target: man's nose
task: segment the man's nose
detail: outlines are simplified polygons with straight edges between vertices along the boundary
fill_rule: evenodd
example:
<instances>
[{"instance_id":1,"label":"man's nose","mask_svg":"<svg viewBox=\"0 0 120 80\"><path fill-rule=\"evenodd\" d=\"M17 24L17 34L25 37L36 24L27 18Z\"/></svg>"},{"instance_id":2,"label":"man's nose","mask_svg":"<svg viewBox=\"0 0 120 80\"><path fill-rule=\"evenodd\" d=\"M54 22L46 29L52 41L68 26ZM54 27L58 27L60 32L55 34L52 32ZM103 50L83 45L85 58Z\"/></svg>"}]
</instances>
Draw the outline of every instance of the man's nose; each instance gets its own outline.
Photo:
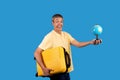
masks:
<instances>
[{"instance_id":1,"label":"man's nose","mask_svg":"<svg viewBox=\"0 0 120 80\"><path fill-rule=\"evenodd\" d=\"M57 23L60 25L62 25L62 23Z\"/></svg>"}]
</instances>

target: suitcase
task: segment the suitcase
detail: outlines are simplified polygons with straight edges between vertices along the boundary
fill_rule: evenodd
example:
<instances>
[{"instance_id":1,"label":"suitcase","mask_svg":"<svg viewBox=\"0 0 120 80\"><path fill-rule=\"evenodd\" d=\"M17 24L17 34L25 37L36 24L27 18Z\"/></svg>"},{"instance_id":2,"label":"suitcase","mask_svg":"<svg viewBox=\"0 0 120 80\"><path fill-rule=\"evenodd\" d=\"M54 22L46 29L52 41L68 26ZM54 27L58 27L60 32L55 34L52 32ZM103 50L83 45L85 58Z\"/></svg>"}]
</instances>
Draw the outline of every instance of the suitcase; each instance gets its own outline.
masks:
<instances>
[{"instance_id":1,"label":"suitcase","mask_svg":"<svg viewBox=\"0 0 120 80\"><path fill-rule=\"evenodd\" d=\"M43 60L46 67L53 70L53 71L50 72L50 74L52 74L65 73L70 72L70 68L69 70L71 63L70 56L69 55L65 49L66 48L60 47L54 47L56 48L52 48L44 50L42 53ZM40 76L44 76L43 73L43 72L40 66L37 62L36 60L37 68L37 70L36 77Z\"/></svg>"}]
</instances>

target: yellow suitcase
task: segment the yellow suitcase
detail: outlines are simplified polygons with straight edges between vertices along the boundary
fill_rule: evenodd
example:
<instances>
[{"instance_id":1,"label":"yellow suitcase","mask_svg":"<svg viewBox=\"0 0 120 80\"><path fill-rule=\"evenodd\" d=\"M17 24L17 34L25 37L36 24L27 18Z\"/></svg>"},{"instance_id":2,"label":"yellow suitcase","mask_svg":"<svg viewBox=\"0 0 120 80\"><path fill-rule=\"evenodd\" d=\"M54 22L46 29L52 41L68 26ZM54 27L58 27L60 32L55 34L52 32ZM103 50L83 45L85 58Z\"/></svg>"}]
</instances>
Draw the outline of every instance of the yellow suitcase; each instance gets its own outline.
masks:
<instances>
[{"instance_id":1,"label":"yellow suitcase","mask_svg":"<svg viewBox=\"0 0 120 80\"><path fill-rule=\"evenodd\" d=\"M70 56L69 55L63 47L56 47L54 48L48 49L42 52L42 55L44 63L46 67L53 70L53 71L50 72L50 74L55 74L60 73L71 72L67 70L70 68L71 63ZM37 71L36 76L43 76L43 72L39 64L36 62L37 66Z\"/></svg>"}]
</instances>

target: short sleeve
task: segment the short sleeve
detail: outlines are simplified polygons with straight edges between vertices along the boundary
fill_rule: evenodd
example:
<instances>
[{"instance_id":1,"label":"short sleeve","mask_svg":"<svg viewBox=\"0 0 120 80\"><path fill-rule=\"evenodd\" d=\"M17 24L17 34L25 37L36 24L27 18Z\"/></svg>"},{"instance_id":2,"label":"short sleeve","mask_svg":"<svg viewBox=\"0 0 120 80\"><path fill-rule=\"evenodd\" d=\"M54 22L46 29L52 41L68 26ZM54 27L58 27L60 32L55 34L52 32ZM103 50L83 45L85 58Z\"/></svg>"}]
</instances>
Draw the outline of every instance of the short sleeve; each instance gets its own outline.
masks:
<instances>
[{"instance_id":1,"label":"short sleeve","mask_svg":"<svg viewBox=\"0 0 120 80\"><path fill-rule=\"evenodd\" d=\"M38 47L44 50L45 50L52 47L52 40L50 35L45 36L44 38Z\"/></svg>"},{"instance_id":2,"label":"short sleeve","mask_svg":"<svg viewBox=\"0 0 120 80\"><path fill-rule=\"evenodd\" d=\"M67 35L69 40L70 40L70 44L73 40L75 40L70 34L66 32Z\"/></svg>"}]
</instances>

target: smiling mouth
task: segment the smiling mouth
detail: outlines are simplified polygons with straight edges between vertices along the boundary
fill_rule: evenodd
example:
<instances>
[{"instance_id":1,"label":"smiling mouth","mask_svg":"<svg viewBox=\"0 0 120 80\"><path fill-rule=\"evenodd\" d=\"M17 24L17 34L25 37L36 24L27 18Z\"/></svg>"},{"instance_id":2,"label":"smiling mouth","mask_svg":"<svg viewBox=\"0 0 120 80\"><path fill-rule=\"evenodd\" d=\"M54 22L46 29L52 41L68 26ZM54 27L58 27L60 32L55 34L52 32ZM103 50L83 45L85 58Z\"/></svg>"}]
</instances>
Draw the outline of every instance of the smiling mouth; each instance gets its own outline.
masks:
<instances>
[{"instance_id":1,"label":"smiling mouth","mask_svg":"<svg viewBox=\"0 0 120 80\"><path fill-rule=\"evenodd\" d=\"M62 28L62 26L57 26L57 28Z\"/></svg>"}]
</instances>

